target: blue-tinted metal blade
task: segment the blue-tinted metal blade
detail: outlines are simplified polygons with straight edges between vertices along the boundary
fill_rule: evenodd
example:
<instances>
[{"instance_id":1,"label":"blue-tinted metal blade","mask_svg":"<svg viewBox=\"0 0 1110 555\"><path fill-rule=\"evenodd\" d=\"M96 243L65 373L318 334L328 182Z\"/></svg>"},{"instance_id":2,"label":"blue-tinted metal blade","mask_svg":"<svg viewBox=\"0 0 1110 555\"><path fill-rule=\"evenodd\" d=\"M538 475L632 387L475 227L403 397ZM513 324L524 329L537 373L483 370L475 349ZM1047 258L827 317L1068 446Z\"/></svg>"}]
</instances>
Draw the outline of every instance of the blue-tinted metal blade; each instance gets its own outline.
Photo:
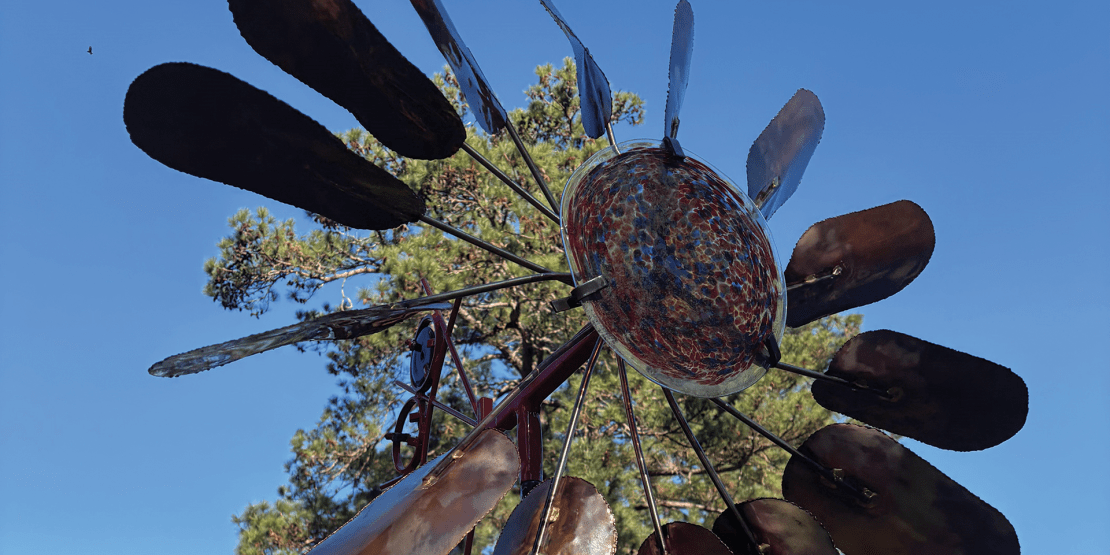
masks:
<instances>
[{"instance_id":1,"label":"blue-tinted metal blade","mask_svg":"<svg viewBox=\"0 0 1110 555\"><path fill-rule=\"evenodd\" d=\"M550 0L539 1L555 20L570 41L576 59L579 95L581 102L581 115L586 134L592 138L599 138L605 134L605 127L612 115L612 95L607 78L592 57L589 51L575 35L557 9Z\"/></svg>"},{"instance_id":2,"label":"blue-tinted metal blade","mask_svg":"<svg viewBox=\"0 0 1110 555\"><path fill-rule=\"evenodd\" d=\"M816 95L805 89L800 89L772 120L752 145L747 161L748 195L756 202L765 218L769 219L780 206L796 191L806 167L822 135L825 118L823 109Z\"/></svg>"},{"instance_id":3,"label":"blue-tinted metal blade","mask_svg":"<svg viewBox=\"0 0 1110 555\"><path fill-rule=\"evenodd\" d=\"M440 0L411 0L412 4L420 16L437 46L453 70L465 97L478 122L487 133L494 134L505 127L508 117L505 110L490 87L480 68L451 21Z\"/></svg>"},{"instance_id":4,"label":"blue-tinted metal blade","mask_svg":"<svg viewBox=\"0 0 1110 555\"><path fill-rule=\"evenodd\" d=\"M672 139L676 138L679 122L679 114L689 79L689 73L692 55L694 25L692 8L687 0L681 0L676 7L670 56L669 87L665 113L665 137Z\"/></svg>"}]
</instances>

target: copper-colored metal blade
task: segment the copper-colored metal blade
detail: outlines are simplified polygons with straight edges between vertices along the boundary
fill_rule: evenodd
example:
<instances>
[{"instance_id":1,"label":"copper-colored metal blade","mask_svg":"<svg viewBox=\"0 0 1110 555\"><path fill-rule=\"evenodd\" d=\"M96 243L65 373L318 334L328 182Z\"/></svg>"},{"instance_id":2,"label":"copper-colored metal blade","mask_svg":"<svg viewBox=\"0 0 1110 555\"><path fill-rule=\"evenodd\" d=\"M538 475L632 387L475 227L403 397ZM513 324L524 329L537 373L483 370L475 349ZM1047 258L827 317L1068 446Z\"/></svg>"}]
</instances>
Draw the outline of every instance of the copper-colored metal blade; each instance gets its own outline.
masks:
<instances>
[{"instance_id":1,"label":"copper-colored metal blade","mask_svg":"<svg viewBox=\"0 0 1110 555\"><path fill-rule=\"evenodd\" d=\"M886 399L865 391L858 391L832 382L816 381L812 387L813 396L822 406L891 432L907 436L940 448L961 451L979 450L994 446L1010 438L1022 428L1027 417L1029 396L1025 381L1007 368L986 360L893 331L880 330L860 334L848 342L836 353L826 374L888 392Z\"/></svg>"},{"instance_id":2,"label":"copper-colored metal blade","mask_svg":"<svg viewBox=\"0 0 1110 555\"><path fill-rule=\"evenodd\" d=\"M170 357L153 365L149 370L150 374L160 377L176 377L206 371L255 354L305 341L348 339L378 333L421 311L451 309L451 303L420 303L419 300L328 314L315 319L222 343L204 347Z\"/></svg>"},{"instance_id":3,"label":"copper-colored metal blade","mask_svg":"<svg viewBox=\"0 0 1110 555\"><path fill-rule=\"evenodd\" d=\"M555 20L570 42L576 59L577 73L582 122L586 134L595 139L604 135L612 114L612 100L610 87L606 77L591 55L589 51L572 31L551 0L539 0L543 6Z\"/></svg>"},{"instance_id":4,"label":"copper-colored metal blade","mask_svg":"<svg viewBox=\"0 0 1110 555\"><path fill-rule=\"evenodd\" d=\"M810 227L798 241L784 274L788 287L787 326L797 327L831 314L879 301L901 290L919 275L930 259L935 243L932 223L927 214L913 202L903 200L886 205L825 220Z\"/></svg>"},{"instance_id":5,"label":"copper-colored metal blade","mask_svg":"<svg viewBox=\"0 0 1110 555\"><path fill-rule=\"evenodd\" d=\"M365 128L387 147L406 157L425 159L442 159L450 156L459 149L466 136L461 119L434 84L418 69L398 52L350 0L229 0L229 6L242 36L258 53L301 81L350 111Z\"/></svg>"},{"instance_id":6,"label":"copper-colored metal blade","mask_svg":"<svg viewBox=\"0 0 1110 555\"><path fill-rule=\"evenodd\" d=\"M352 152L323 126L272 96L222 71L187 63L169 63L153 67L134 80L129 89L124 104L124 121L133 142L151 157L179 171L242 188L320 214L348 226L363 229L384 230L417 220L425 211L424 202L402 181Z\"/></svg>"},{"instance_id":7,"label":"copper-colored metal blade","mask_svg":"<svg viewBox=\"0 0 1110 555\"><path fill-rule=\"evenodd\" d=\"M885 555L938 554L963 555L1018 555L1020 551L1015 530L1002 514L904 447L877 430L853 425L839 424L826 427L813 434L800 448L802 452L842 474L846 480L878 494L867 502L821 478L812 467L793 456L784 471L782 486L784 497L813 513L828 531L839 549L849 554L881 553Z\"/></svg>"},{"instance_id":8,"label":"copper-colored metal blade","mask_svg":"<svg viewBox=\"0 0 1110 555\"><path fill-rule=\"evenodd\" d=\"M508 119L507 113L497 98L473 56L456 30L440 0L410 0L413 6L423 21L438 48L454 71L460 87L478 122L486 132L492 135L504 128Z\"/></svg>"},{"instance_id":9,"label":"copper-colored metal blade","mask_svg":"<svg viewBox=\"0 0 1110 555\"><path fill-rule=\"evenodd\" d=\"M828 533L811 514L786 500L766 498L745 502L738 507L759 542L760 555L837 555L837 551ZM734 554L750 553L749 542L732 512L725 509L714 523L712 530L729 548Z\"/></svg>"},{"instance_id":10,"label":"copper-colored metal blade","mask_svg":"<svg viewBox=\"0 0 1110 555\"><path fill-rule=\"evenodd\" d=\"M765 218L770 219L776 210L793 195L799 185L807 165L821 138L825 120L823 109L816 95L805 89L799 89L795 94L773 119L752 145L747 160L748 195L756 202Z\"/></svg>"},{"instance_id":11,"label":"copper-colored metal blade","mask_svg":"<svg viewBox=\"0 0 1110 555\"><path fill-rule=\"evenodd\" d=\"M606 501L590 482L575 477L564 477L561 481L551 512L548 534L539 552L552 555L611 555L615 553L617 536L614 517ZM513 511L499 537L493 555L528 555L532 549L546 498L552 481L546 480L531 491Z\"/></svg>"},{"instance_id":12,"label":"copper-colored metal blade","mask_svg":"<svg viewBox=\"0 0 1110 555\"><path fill-rule=\"evenodd\" d=\"M375 499L351 520L309 552L313 555L447 555L482 518L491 511L516 481L519 470L519 463L514 445L504 434L496 430L486 429L460 451L452 451L414 471ZM445 456L455 459L438 476L431 473Z\"/></svg>"},{"instance_id":13,"label":"copper-colored metal blade","mask_svg":"<svg viewBox=\"0 0 1110 555\"><path fill-rule=\"evenodd\" d=\"M674 21L670 54L668 95L665 107L665 138L676 139L680 121L679 115L689 81L693 45L694 23L692 8L687 0L680 0L676 7Z\"/></svg>"},{"instance_id":14,"label":"copper-colored metal blade","mask_svg":"<svg viewBox=\"0 0 1110 555\"><path fill-rule=\"evenodd\" d=\"M667 539L667 555L733 555L727 546L711 531L698 525L682 522L672 522L663 526L663 532ZM638 550L637 555L663 555L658 535L654 532L643 541Z\"/></svg>"}]
</instances>

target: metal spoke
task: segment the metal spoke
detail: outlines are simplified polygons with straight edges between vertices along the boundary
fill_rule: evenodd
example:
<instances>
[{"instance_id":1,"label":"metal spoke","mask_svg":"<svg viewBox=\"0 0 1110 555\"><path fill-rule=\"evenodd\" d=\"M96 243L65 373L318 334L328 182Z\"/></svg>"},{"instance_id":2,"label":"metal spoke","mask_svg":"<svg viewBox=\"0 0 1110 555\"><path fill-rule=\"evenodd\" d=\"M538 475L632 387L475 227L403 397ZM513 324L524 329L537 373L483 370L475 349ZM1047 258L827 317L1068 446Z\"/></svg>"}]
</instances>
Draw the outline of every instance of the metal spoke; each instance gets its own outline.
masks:
<instances>
[{"instance_id":1,"label":"metal spoke","mask_svg":"<svg viewBox=\"0 0 1110 555\"><path fill-rule=\"evenodd\" d=\"M524 160L535 180L536 180L555 214L558 216L560 211L560 207L551 192L539 169L529 154L511 122L506 122L505 128Z\"/></svg>"},{"instance_id":2,"label":"metal spoke","mask_svg":"<svg viewBox=\"0 0 1110 555\"><path fill-rule=\"evenodd\" d=\"M551 209L544 205L521 186L491 162L479 153L472 147L468 144L464 142L461 148L465 152L530 204L550 219L557 225L561 225L561 220Z\"/></svg>"},{"instance_id":3,"label":"metal spoke","mask_svg":"<svg viewBox=\"0 0 1110 555\"><path fill-rule=\"evenodd\" d=\"M516 263L531 270L542 273L551 273L551 270L545 268L537 264L533 263L510 252L495 246L448 224L424 215L420 215L419 221L426 223L444 232L452 235L471 244L503 258Z\"/></svg>"},{"instance_id":4,"label":"metal spoke","mask_svg":"<svg viewBox=\"0 0 1110 555\"><path fill-rule=\"evenodd\" d=\"M645 459L643 454L632 404L630 390L628 385L626 368L623 359L618 357L618 365L622 396L638 469L646 498L652 523L662 547L663 555L667 555L667 541L662 528L656 503L647 472Z\"/></svg>"}]
</instances>

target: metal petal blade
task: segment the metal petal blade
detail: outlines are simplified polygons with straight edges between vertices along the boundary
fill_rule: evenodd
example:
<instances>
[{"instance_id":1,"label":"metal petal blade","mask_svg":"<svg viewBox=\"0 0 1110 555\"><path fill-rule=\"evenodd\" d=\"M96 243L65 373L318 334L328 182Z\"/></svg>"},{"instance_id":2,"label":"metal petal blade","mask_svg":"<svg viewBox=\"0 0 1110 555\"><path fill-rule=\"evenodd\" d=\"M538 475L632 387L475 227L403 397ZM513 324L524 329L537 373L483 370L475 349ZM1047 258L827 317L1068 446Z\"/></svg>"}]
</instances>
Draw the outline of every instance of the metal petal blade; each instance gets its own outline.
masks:
<instances>
[{"instance_id":1,"label":"metal petal blade","mask_svg":"<svg viewBox=\"0 0 1110 555\"><path fill-rule=\"evenodd\" d=\"M928 263L935 244L933 226L927 214L915 203L905 200L825 220L810 227L798 241L784 274L787 284L787 326L797 327L825 316L878 301L890 296L904 288L918 276Z\"/></svg>"},{"instance_id":2,"label":"metal petal blade","mask_svg":"<svg viewBox=\"0 0 1110 555\"><path fill-rule=\"evenodd\" d=\"M514 444L498 430L486 429L461 452L450 452L414 471L375 499L351 520L310 551L311 555L447 555L479 520L491 511L516 481L519 470L519 463ZM429 475L444 457L456 457L440 476Z\"/></svg>"},{"instance_id":3,"label":"metal petal blade","mask_svg":"<svg viewBox=\"0 0 1110 555\"><path fill-rule=\"evenodd\" d=\"M459 150L467 135L461 119L439 90L425 75L398 52L350 0L229 0L229 6L242 36L255 51L301 81L350 111L365 128L387 147L406 157L425 159L443 159Z\"/></svg>"},{"instance_id":4,"label":"metal petal blade","mask_svg":"<svg viewBox=\"0 0 1110 555\"><path fill-rule=\"evenodd\" d=\"M954 555L1018 555L1020 551L1017 537L1013 527L1002 514L898 443L876 430L853 425L839 424L823 428L806 440L799 450L827 467L839 469L847 481L867 488L878 495L865 504L845 489L833 486L797 457L792 457L784 472L782 486L784 497L812 512L828 531L839 549L846 553L881 553L891 555L942 553Z\"/></svg>"},{"instance_id":5,"label":"metal petal blade","mask_svg":"<svg viewBox=\"0 0 1110 555\"><path fill-rule=\"evenodd\" d=\"M581 110L582 122L587 135L596 139L605 134L605 127L612 117L612 99L610 87L606 77L588 50L572 31L551 0L539 0L543 6L555 20L570 42L576 59L579 95L581 102Z\"/></svg>"},{"instance_id":6,"label":"metal petal blade","mask_svg":"<svg viewBox=\"0 0 1110 555\"><path fill-rule=\"evenodd\" d=\"M845 344L834 357L826 374L890 392L891 400L819 379L812 386L813 397L824 407L894 433L910 437L939 448L961 451L981 450L1000 444L1018 432L1027 420L1029 395L1025 381L1007 368L986 360L893 331L879 330L860 334Z\"/></svg>"},{"instance_id":7,"label":"metal petal blade","mask_svg":"<svg viewBox=\"0 0 1110 555\"><path fill-rule=\"evenodd\" d=\"M507 113L490 87L480 68L451 21L447 12L439 0L411 0L412 4L420 16L437 46L454 72L465 97L475 115L478 122L487 133L494 134L504 128L508 119Z\"/></svg>"},{"instance_id":8,"label":"metal petal blade","mask_svg":"<svg viewBox=\"0 0 1110 555\"><path fill-rule=\"evenodd\" d=\"M558 553L573 554L610 555L616 551L617 534L614 517L606 501L590 482L575 477L563 477L560 481L560 490L556 496L552 510L553 519L549 524L547 537L540 553L554 554ZM512 512L499 537L492 555L526 555L531 552L539 526L539 522L552 480L546 480L531 491Z\"/></svg>"},{"instance_id":9,"label":"metal petal blade","mask_svg":"<svg viewBox=\"0 0 1110 555\"><path fill-rule=\"evenodd\" d=\"M130 85L124 104L124 120L132 141L149 156L176 170L242 188L328 217L352 228L383 230L417 220L425 211L424 202L403 182L354 153L320 124L270 95L222 71L187 63L167 63L147 70Z\"/></svg>"},{"instance_id":10,"label":"metal petal blade","mask_svg":"<svg viewBox=\"0 0 1110 555\"><path fill-rule=\"evenodd\" d=\"M667 548L666 553L670 555L733 555L727 546L711 531L695 524L680 522L672 522L663 526L663 533L667 540ZM637 551L637 555L663 555L658 535L653 531L643 542Z\"/></svg>"},{"instance_id":11,"label":"metal petal blade","mask_svg":"<svg viewBox=\"0 0 1110 555\"><path fill-rule=\"evenodd\" d=\"M679 115L688 83L692 56L694 25L692 8L687 0L680 0L676 7L670 55L668 96L665 108L665 128L664 137L671 139L676 139L679 124Z\"/></svg>"},{"instance_id":12,"label":"metal petal blade","mask_svg":"<svg viewBox=\"0 0 1110 555\"><path fill-rule=\"evenodd\" d=\"M737 506L760 545L759 553L766 555L837 555L837 551L828 533L811 514L794 504L784 500L766 498L746 502ZM749 541L732 512L726 508L714 522L712 530L729 548L734 554L749 553Z\"/></svg>"},{"instance_id":13,"label":"metal petal blade","mask_svg":"<svg viewBox=\"0 0 1110 555\"><path fill-rule=\"evenodd\" d=\"M420 304L418 299L394 304L328 314L315 319L226 342L197 349L170 357L152 366L149 370L150 374L161 377L175 377L206 371L255 354L305 341L348 339L378 333L421 311L451 309L451 303L440 303Z\"/></svg>"},{"instance_id":14,"label":"metal petal blade","mask_svg":"<svg viewBox=\"0 0 1110 555\"><path fill-rule=\"evenodd\" d=\"M752 145L747 161L748 196L756 202L765 218L770 219L774 212L792 196L799 185L806 167L822 136L825 119L823 108L815 94L805 89L799 89L795 94L773 119Z\"/></svg>"}]
</instances>

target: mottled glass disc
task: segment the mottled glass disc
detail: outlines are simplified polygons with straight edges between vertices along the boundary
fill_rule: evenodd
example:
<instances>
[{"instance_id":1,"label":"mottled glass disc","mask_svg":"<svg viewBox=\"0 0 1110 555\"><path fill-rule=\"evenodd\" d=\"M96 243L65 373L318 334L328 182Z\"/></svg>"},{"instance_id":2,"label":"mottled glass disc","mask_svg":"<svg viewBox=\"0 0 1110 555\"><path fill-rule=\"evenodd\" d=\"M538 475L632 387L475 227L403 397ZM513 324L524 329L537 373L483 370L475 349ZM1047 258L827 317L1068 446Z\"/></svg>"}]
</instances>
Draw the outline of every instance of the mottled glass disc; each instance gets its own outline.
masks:
<instances>
[{"instance_id":1,"label":"mottled glass disc","mask_svg":"<svg viewBox=\"0 0 1110 555\"><path fill-rule=\"evenodd\" d=\"M578 284L602 275L610 285L584 301L586 315L609 346L647 378L669 388L698 397L719 397L746 389L765 374L769 354L764 342L772 335L780 340L785 326L785 286L765 220L750 199L728 179L686 151L686 159L671 158L655 141L622 142L619 156L610 148L598 153L577 169L569 180L562 199L563 240L572 273Z\"/></svg>"}]
</instances>

